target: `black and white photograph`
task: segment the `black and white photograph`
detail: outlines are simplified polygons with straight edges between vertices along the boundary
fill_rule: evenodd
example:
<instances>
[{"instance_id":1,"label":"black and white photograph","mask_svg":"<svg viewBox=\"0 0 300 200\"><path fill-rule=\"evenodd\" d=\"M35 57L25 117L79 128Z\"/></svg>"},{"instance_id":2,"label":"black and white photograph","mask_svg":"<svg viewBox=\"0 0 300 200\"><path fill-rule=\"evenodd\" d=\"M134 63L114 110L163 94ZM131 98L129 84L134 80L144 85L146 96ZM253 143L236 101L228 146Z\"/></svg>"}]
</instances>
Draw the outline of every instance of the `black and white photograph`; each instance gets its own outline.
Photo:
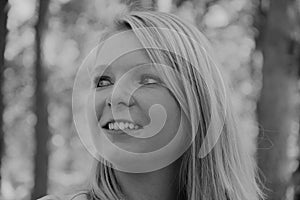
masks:
<instances>
[{"instance_id":1,"label":"black and white photograph","mask_svg":"<svg viewBox=\"0 0 300 200\"><path fill-rule=\"evenodd\" d=\"M300 200L300 0L0 0L0 200Z\"/></svg>"}]
</instances>

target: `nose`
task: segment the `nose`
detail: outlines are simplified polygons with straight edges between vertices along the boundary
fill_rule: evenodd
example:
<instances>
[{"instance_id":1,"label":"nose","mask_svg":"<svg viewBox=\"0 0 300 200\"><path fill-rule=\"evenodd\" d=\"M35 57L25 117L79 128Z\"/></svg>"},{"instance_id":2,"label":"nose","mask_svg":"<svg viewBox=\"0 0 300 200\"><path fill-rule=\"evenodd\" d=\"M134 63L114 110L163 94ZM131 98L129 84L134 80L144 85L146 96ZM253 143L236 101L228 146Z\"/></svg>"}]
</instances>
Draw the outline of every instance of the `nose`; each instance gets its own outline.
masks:
<instances>
[{"instance_id":1,"label":"nose","mask_svg":"<svg viewBox=\"0 0 300 200\"><path fill-rule=\"evenodd\" d=\"M133 94L134 93L134 89L131 88L133 87L126 87L129 85L122 84L124 85L118 84L116 86L112 88L111 92L109 94L106 99L106 105L110 107L114 107L112 106L118 107L123 106L127 107L131 107L135 102Z\"/></svg>"}]
</instances>

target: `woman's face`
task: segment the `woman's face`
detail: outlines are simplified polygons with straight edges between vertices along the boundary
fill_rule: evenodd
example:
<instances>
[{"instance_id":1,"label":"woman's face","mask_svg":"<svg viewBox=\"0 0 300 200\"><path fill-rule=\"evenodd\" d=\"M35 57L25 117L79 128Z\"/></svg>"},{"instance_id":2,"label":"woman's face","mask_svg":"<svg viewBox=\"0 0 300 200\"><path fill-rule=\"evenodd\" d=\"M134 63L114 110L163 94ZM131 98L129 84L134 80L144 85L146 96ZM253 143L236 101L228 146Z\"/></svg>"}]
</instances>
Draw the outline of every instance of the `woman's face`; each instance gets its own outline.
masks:
<instances>
[{"instance_id":1,"label":"woman's face","mask_svg":"<svg viewBox=\"0 0 300 200\"><path fill-rule=\"evenodd\" d=\"M126 151L137 153L145 153L157 150L168 144L176 134L180 123L181 113L180 107L175 99L160 77L154 66L134 34L131 32L112 38L104 42L98 57L96 66L92 73L94 94L89 96L91 101L94 97L94 102L89 103L90 109L89 115L96 115L100 131L92 134L97 134L104 133L113 144Z\"/></svg>"}]
</instances>

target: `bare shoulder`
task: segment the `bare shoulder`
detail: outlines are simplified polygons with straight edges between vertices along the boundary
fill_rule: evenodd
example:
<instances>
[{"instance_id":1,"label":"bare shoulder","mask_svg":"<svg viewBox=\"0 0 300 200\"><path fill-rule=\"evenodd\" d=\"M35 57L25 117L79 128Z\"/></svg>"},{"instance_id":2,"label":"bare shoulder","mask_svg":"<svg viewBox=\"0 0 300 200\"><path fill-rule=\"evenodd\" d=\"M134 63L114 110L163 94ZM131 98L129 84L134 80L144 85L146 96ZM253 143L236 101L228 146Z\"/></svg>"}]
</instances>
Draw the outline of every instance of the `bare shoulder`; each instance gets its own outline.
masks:
<instances>
[{"instance_id":1,"label":"bare shoulder","mask_svg":"<svg viewBox=\"0 0 300 200\"><path fill-rule=\"evenodd\" d=\"M55 195L47 195L45 196L44 196L36 200L61 200L61 198Z\"/></svg>"},{"instance_id":2,"label":"bare shoulder","mask_svg":"<svg viewBox=\"0 0 300 200\"><path fill-rule=\"evenodd\" d=\"M78 192L78 193L71 195L72 196L68 199L71 200L89 200L88 195L88 193L86 192Z\"/></svg>"},{"instance_id":3,"label":"bare shoulder","mask_svg":"<svg viewBox=\"0 0 300 200\"><path fill-rule=\"evenodd\" d=\"M59 196L55 195L47 195L41 198L37 199L38 200L91 200L88 197L88 193L83 191L82 192L78 192L74 194L70 195Z\"/></svg>"}]
</instances>

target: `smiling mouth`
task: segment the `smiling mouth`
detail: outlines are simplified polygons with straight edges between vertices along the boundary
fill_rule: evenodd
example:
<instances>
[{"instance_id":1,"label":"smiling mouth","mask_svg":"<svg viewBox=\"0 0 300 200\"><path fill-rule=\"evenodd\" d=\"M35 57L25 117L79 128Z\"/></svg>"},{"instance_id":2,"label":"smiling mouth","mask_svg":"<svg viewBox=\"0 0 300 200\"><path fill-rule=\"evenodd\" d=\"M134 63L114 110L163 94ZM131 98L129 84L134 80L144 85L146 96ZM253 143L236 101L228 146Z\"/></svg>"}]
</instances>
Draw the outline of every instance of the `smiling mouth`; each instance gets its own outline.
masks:
<instances>
[{"instance_id":1,"label":"smiling mouth","mask_svg":"<svg viewBox=\"0 0 300 200\"><path fill-rule=\"evenodd\" d=\"M143 128L139 125L131 122L125 121L111 121L107 123L102 127L102 128L113 131L117 131L132 130L137 130Z\"/></svg>"}]
</instances>

